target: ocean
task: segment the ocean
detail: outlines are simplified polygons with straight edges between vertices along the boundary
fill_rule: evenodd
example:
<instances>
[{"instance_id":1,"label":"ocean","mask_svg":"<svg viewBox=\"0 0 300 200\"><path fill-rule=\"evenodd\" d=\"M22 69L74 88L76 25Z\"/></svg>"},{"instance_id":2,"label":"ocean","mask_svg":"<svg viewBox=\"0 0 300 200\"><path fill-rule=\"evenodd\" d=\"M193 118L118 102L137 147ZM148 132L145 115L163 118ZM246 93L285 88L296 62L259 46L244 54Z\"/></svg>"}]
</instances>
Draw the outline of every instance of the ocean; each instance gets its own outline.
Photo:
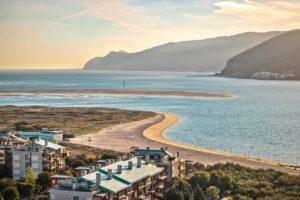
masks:
<instances>
[{"instance_id":1,"label":"ocean","mask_svg":"<svg viewBox=\"0 0 300 200\"><path fill-rule=\"evenodd\" d=\"M104 72L73 70L29 70L25 71L7 70L0 70L0 90L60 89L141 89L164 90L196 91L218 93L229 93L237 98L227 99L184 97L117 95L85 94L29 94L19 93L12 96L0 96L0 105L25 105L103 107L171 112L178 115L182 122L167 130L165 136L170 139L187 144L225 152L259 158L280 161L300 165L300 81L266 81L226 78L207 76L192 76L199 73L139 72ZM125 79L125 88L122 84Z\"/></svg>"}]
</instances>

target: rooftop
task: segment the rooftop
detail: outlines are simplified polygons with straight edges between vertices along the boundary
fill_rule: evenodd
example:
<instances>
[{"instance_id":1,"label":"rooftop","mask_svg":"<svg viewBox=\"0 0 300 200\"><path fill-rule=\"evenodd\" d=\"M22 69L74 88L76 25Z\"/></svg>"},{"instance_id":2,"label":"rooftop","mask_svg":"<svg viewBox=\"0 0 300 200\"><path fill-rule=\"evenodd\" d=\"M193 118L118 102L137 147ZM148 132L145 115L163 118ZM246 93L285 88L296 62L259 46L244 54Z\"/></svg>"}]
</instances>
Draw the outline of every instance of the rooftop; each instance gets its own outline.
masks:
<instances>
[{"instance_id":1,"label":"rooftop","mask_svg":"<svg viewBox=\"0 0 300 200\"><path fill-rule=\"evenodd\" d=\"M146 177L152 176L162 172L164 170L161 168L159 168L151 164L145 164L145 161L141 161L142 163L140 168L137 168L137 158L135 157L125 161L119 161L107 166L100 168L100 170L106 173L108 169L112 169L113 171L113 176L122 179L127 182L129 183L133 183L138 181ZM122 173L120 174L117 173L117 169L118 165L122 165ZM130 171L128 168L128 161L132 161L133 163L133 167Z\"/></svg>"},{"instance_id":2,"label":"rooftop","mask_svg":"<svg viewBox=\"0 0 300 200\"><path fill-rule=\"evenodd\" d=\"M80 166L74 169L79 170L90 170L90 168L88 167L82 166Z\"/></svg>"},{"instance_id":3,"label":"rooftop","mask_svg":"<svg viewBox=\"0 0 300 200\"><path fill-rule=\"evenodd\" d=\"M86 181L90 183L95 184L100 188L104 190L109 192L116 193L129 187L134 183L142 179L161 173L164 170L151 164L147 164L143 161L141 161L141 167L137 168L137 157L124 161L119 161L104 167L100 168L93 172L76 179L74 181ZM97 185L96 176L100 173L101 175L101 183ZM108 169L112 169L112 178L110 181L108 178ZM118 165L122 165L122 173L119 175L117 171ZM128 169L128 161L132 161L133 165L132 169ZM78 167L81 168L86 168L84 167Z\"/></svg>"},{"instance_id":4,"label":"rooftop","mask_svg":"<svg viewBox=\"0 0 300 200\"><path fill-rule=\"evenodd\" d=\"M51 142L47 142L47 146L46 144L46 141L41 139L37 139L36 141L35 139L35 144L43 146L46 146L48 148L55 150L61 149L62 147L62 146Z\"/></svg>"}]
</instances>

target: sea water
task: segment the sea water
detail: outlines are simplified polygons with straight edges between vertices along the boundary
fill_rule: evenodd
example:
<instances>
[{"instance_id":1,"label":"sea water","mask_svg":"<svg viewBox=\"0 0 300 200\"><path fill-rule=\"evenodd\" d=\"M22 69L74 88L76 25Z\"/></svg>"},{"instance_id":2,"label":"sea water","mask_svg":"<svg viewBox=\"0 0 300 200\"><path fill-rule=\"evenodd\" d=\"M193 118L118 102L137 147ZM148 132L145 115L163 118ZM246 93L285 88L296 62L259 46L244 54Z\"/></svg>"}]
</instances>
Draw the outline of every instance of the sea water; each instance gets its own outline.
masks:
<instances>
[{"instance_id":1,"label":"sea water","mask_svg":"<svg viewBox=\"0 0 300 200\"><path fill-rule=\"evenodd\" d=\"M182 122L167 130L165 136L172 140L201 147L252 157L275 160L300 165L300 81L266 81L237 79L208 76L190 76L198 73L140 72L102 72L77 70L41 71L2 71L0 73L0 90L61 89L142 89L163 90L192 91L220 93L228 93L237 97L229 99L185 97L148 96L97 94L31 94L19 93L12 96L0 96L0 105L25 105L103 107L171 112L178 115Z\"/></svg>"}]
</instances>

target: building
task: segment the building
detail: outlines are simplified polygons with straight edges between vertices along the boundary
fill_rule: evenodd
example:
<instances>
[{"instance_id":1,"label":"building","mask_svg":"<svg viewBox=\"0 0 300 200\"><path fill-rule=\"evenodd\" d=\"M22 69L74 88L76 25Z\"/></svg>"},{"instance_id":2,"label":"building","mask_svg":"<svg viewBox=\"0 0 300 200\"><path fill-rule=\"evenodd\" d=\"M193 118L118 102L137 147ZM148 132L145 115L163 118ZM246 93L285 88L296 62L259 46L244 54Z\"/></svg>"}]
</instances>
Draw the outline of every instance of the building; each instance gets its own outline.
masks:
<instances>
[{"instance_id":1,"label":"building","mask_svg":"<svg viewBox=\"0 0 300 200\"><path fill-rule=\"evenodd\" d=\"M14 149L12 152L12 175L15 180L20 180L26 173L27 167L31 167L34 173L37 174L44 172L49 172L53 174L56 174L60 168L64 167L64 149L62 146L39 139L33 141L29 144L23 147Z\"/></svg>"},{"instance_id":2,"label":"building","mask_svg":"<svg viewBox=\"0 0 300 200\"><path fill-rule=\"evenodd\" d=\"M166 177L164 171L164 169L151 164L149 160L144 161L139 157L135 157L124 161L119 161L94 170L80 177L72 179L64 179L57 185L50 190L50 200L62 200L66 199L73 200L114 200L149 199L159 198L163 193Z\"/></svg>"},{"instance_id":3,"label":"building","mask_svg":"<svg viewBox=\"0 0 300 200\"><path fill-rule=\"evenodd\" d=\"M51 140L62 141L63 139L63 131L61 130L49 130L48 128L44 128L40 131L19 131L18 133L19 137L25 139L37 137L42 139L43 140Z\"/></svg>"},{"instance_id":4,"label":"building","mask_svg":"<svg viewBox=\"0 0 300 200\"><path fill-rule=\"evenodd\" d=\"M179 153L178 151L175 156L168 151L167 148L154 149L150 149L150 147L145 148L147 149L135 149L133 153L137 156L142 156L144 160L145 159L150 159L151 162L156 164L159 167L164 167L168 177L179 177L183 178L185 174L185 160L181 159L180 160Z\"/></svg>"},{"instance_id":5,"label":"building","mask_svg":"<svg viewBox=\"0 0 300 200\"><path fill-rule=\"evenodd\" d=\"M12 151L16 148L23 147L29 142L13 135L9 133L5 132L6 133L2 132L0 134L0 163L1 165L5 165L10 168L12 168ZM8 174L8 176L11 176L11 174Z\"/></svg>"}]
</instances>

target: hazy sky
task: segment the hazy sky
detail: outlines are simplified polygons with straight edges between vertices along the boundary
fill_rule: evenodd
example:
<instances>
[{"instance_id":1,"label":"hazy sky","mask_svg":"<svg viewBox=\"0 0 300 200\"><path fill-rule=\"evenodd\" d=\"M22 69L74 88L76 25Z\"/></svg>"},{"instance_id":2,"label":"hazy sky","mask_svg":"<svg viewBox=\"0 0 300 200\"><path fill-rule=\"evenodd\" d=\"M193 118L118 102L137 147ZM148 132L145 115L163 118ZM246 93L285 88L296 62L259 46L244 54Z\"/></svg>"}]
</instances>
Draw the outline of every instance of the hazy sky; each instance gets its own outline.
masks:
<instances>
[{"instance_id":1,"label":"hazy sky","mask_svg":"<svg viewBox=\"0 0 300 200\"><path fill-rule=\"evenodd\" d=\"M133 52L171 41L176 41L198 39L238 33L246 31L257 31L286 30L300 28L300 0L176 0L0 0L0 68L18 67L23 68L80 68L90 58L107 54L110 50L122 50Z\"/></svg>"}]
</instances>

